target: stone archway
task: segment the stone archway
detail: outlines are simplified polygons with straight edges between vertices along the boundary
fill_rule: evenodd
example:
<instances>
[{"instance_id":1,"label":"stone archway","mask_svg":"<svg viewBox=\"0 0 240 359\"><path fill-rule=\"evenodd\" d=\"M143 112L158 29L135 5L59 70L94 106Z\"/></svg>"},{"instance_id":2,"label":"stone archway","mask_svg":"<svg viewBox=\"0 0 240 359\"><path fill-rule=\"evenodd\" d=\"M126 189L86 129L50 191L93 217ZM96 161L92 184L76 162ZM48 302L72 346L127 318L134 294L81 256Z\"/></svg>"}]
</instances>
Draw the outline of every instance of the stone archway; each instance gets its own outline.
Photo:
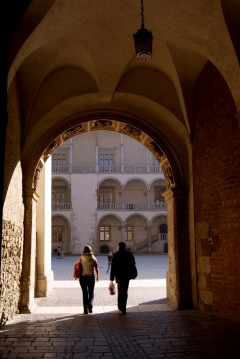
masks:
<instances>
[{"instance_id":1,"label":"stone archway","mask_svg":"<svg viewBox=\"0 0 240 359\"><path fill-rule=\"evenodd\" d=\"M100 248L100 253L103 254L108 254L110 252L110 248L106 245L102 245Z\"/></svg>"},{"instance_id":2,"label":"stone archway","mask_svg":"<svg viewBox=\"0 0 240 359\"><path fill-rule=\"evenodd\" d=\"M69 224L69 221L61 215L54 215L56 216L52 216L52 249L51 247L52 254L56 254L57 253L57 249L59 245L61 246L64 254L69 254L69 238L71 238L71 233L70 235L71 228Z\"/></svg>"},{"instance_id":3,"label":"stone archway","mask_svg":"<svg viewBox=\"0 0 240 359\"><path fill-rule=\"evenodd\" d=\"M32 186L33 194L37 189L39 176L44 164L57 147L58 147L65 141L76 135L89 131L104 130L119 132L134 138L147 148L154 156L158 161L164 173L166 184L166 191L164 195L168 208L168 212L169 268L167 274L167 297L170 305L175 308L190 306L192 302L191 275L189 241L188 218L188 194L185 188L185 182L182 175L182 171L174 156L173 151L164 144L164 146L168 153L167 156L159 143L143 131L131 124L114 119L105 120L97 119L88 121L76 124L65 131L55 138L44 150L36 166L32 179ZM26 226L25 230L27 243L31 243L34 238L32 238L31 223L26 221ZM34 217L34 208L31 196L26 196L25 200L32 211ZM30 286L26 281L23 281L23 292L27 293ZM30 274L30 266L28 261L25 261L25 274ZM28 296L27 301L25 297L24 307L31 307L30 296Z\"/></svg>"}]
</instances>

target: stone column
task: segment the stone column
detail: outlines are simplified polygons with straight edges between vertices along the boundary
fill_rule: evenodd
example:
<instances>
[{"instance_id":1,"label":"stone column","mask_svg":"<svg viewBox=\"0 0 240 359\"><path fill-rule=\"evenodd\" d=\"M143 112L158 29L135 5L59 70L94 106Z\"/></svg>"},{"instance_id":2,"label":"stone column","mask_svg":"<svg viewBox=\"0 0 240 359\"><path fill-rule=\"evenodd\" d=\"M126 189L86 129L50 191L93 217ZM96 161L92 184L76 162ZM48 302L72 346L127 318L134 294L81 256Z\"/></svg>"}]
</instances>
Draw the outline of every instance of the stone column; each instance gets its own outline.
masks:
<instances>
[{"instance_id":1,"label":"stone column","mask_svg":"<svg viewBox=\"0 0 240 359\"><path fill-rule=\"evenodd\" d=\"M125 208L125 187L121 186L121 190L122 194L121 199L121 209L124 210Z\"/></svg>"},{"instance_id":2,"label":"stone column","mask_svg":"<svg viewBox=\"0 0 240 359\"><path fill-rule=\"evenodd\" d=\"M151 253L152 251L152 239L151 226L149 223L147 226L148 242L148 252Z\"/></svg>"},{"instance_id":3,"label":"stone column","mask_svg":"<svg viewBox=\"0 0 240 359\"><path fill-rule=\"evenodd\" d=\"M189 249L189 237L188 214L188 205L186 193L184 190L173 188L164 192L164 196L167 204L168 222L168 246L169 266L166 278L167 280L167 297L170 305L174 308L191 307L191 273Z\"/></svg>"},{"instance_id":4,"label":"stone column","mask_svg":"<svg viewBox=\"0 0 240 359\"><path fill-rule=\"evenodd\" d=\"M123 134L120 134L120 145L121 161L121 173L124 173L125 172L124 167L125 169L124 158L124 147Z\"/></svg>"},{"instance_id":5,"label":"stone column","mask_svg":"<svg viewBox=\"0 0 240 359\"><path fill-rule=\"evenodd\" d=\"M73 173L73 141L71 137L70 142L70 149L69 158L70 164L69 162L70 169L70 173Z\"/></svg>"},{"instance_id":6,"label":"stone column","mask_svg":"<svg viewBox=\"0 0 240 359\"><path fill-rule=\"evenodd\" d=\"M147 209L150 210L151 210L151 205L150 194L150 190L148 187L146 192L147 198Z\"/></svg>"},{"instance_id":7,"label":"stone column","mask_svg":"<svg viewBox=\"0 0 240 359\"><path fill-rule=\"evenodd\" d=\"M150 153L148 149L146 149L146 155L147 169L147 173L150 173L150 169L149 156Z\"/></svg>"},{"instance_id":8,"label":"stone column","mask_svg":"<svg viewBox=\"0 0 240 359\"><path fill-rule=\"evenodd\" d=\"M126 226L124 223L121 228L121 241L125 242L126 238L126 231L125 230Z\"/></svg>"},{"instance_id":9,"label":"stone column","mask_svg":"<svg viewBox=\"0 0 240 359\"><path fill-rule=\"evenodd\" d=\"M37 205L37 229L36 260L36 276L35 297L44 297L48 295L53 286L53 273L51 269L51 262L52 240L51 235L52 231L51 214L51 157L49 157L42 169L38 183L38 187L40 195Z\"/></svg>"},{"instance_id":10,"label":"stone column","mask_svg":"<svg viewBox=\"0 0 240 359\"><path fill-rule=\"evenodd\" d=\"M95 149L95 163L96 161L95 165L95 169L96 173L99 173L99 148L98 144L96 144Z\"/></svg>"},{"instance_id":11,"label":"stone column","mask_svg":"<svg viewBox=\"0 0 240 359\"><path fill-rule=\"evenodd\" d=\"M39 191L33 188L25 188L24 192L25 202L24 234L23 262L22 271L21 289L20 304L20 313L30 313L37 307L34 301L35 281L35 272L36 250L36 209L37 203L39 196Z\"/></svg>"}]
</instances>

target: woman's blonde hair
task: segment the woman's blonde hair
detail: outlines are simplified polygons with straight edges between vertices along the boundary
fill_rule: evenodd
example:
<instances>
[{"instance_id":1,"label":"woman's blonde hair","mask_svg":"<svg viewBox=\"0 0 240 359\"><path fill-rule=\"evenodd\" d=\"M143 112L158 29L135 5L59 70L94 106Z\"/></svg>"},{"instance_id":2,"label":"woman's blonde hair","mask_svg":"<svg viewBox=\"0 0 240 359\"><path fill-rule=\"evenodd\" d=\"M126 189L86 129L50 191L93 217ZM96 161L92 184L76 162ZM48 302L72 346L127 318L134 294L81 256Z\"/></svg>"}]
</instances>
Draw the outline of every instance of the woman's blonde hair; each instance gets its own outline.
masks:
<instances>
[{"instance_id":1,"label":"woman's blonde hair","mask_svg":"<svg viewBox=\"0 0 240 359\"><path fill-rule=\"evenodd\" d=\"M83 251L84 254L93 254L93 252L91 246L87 245L85 245Z\"/></svg>"}]
</instances>

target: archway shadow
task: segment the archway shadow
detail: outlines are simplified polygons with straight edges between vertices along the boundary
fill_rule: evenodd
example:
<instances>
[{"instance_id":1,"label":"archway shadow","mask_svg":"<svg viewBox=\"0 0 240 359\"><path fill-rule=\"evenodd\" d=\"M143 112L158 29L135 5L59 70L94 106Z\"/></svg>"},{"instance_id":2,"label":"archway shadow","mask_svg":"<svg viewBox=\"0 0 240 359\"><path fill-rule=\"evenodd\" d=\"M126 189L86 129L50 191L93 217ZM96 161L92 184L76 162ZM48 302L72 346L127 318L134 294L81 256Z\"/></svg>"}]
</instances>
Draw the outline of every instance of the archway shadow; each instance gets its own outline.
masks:
<instances>
[{"instance_id":1,"label":"archway shadow","mask_svg":"<svg viewBox=\"0 0 240 359\"><path fill-rule=\"evenodd\" d=\"M179 310L156 310L134 311L137 307L133 307L133 311L128 312L127 315L119 315L116 310L88 315L80 314L63 315L59 314L23 314L8 322L1 330L1 338L0 357L4 359L18 357L24 353L33 357L60 357L65 359L94 357L123 358L169 358L173 357L182 358L238 358L240 353L239 343L240 323L236 321L220 318L214 315L193 310L189 311ZM143 303L143 307L148 304L154 305L156 301ZM159 302L164 304L164 299Z\"/></svg>"}]
</instances>

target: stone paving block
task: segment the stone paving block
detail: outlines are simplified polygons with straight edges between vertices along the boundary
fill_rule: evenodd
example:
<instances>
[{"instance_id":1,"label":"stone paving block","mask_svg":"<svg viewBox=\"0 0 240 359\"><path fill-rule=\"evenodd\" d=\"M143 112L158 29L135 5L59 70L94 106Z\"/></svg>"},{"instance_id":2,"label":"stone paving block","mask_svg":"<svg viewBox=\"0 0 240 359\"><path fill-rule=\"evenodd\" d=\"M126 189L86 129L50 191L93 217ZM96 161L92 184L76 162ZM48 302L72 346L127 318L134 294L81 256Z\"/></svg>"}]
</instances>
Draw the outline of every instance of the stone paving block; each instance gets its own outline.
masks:
<instances>
[{"instance_id":1,"label":"stone paving block","mask_svg":"<svg viewBox=\"0 0 240 359\"><path fill-rule=\"evenodd\" d=\"M152 287L153 283L149 281L149 286L134 287L127 308L127 315L122 316L117 309L117 296L109 296L105 287L107 282L99 284L92 315L83 315L81 291L78 282L76 287L54 289L49 298L43 298L39 301L37 310L32 314L20 314L6 324L0 333L0 359L36 358L77 359L91 359L95 358L104 359L166 359L170 358L179 359L240 359L240 323L215 316L215 315L192 310L184 311L170 309L165 302L161 302L162 298L158 301L149 299L141 303L146 294L156 293L157 287ZM63 266L67 267L67 260Z\"/></svg>"}]
</instances>

